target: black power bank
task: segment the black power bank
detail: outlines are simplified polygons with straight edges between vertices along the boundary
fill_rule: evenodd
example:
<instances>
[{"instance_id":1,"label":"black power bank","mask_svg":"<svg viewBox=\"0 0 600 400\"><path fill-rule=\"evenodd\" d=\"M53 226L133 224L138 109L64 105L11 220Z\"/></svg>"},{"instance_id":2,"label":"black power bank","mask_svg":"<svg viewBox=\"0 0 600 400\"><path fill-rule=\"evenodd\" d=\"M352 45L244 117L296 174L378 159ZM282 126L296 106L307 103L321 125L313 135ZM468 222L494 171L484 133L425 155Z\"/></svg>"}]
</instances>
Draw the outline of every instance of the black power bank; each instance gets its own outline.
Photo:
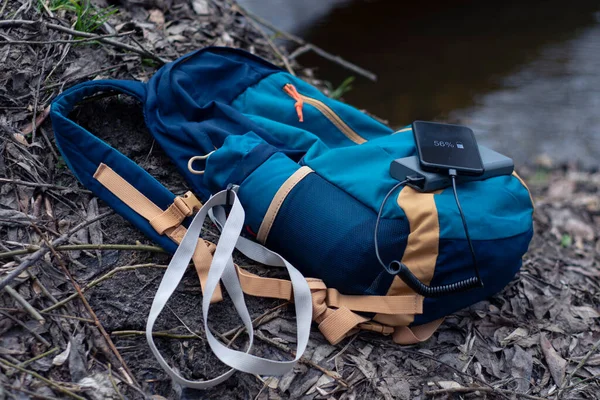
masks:
<instances>
[{"instance_id":1,"label":"black power bank","mask_svg":"<svg viewBox=\"0 0 600 400\"><path fill-rule=\"evenodd\" d=\"M416 121L411 124L419 157L421 168L425 171L440 173L448 173L449 169L454 169L458 175L465 175L478 176L484 174L484 167L476 140L473 131L466 126L420 121Z\"/></svg>"},{"instance_id":2,"label":"black power bank","mask_svg":"<svg viewBox=\"0 0 600 400\"><path fill-rule=\"evenodd\" d=\"M446 173L442 174L425 171L421 168L417 155L394 160L390 166L390 175L399 181L403 180L410 176L423 179L412 182L406 184L421 192L429 192L445 188L451 186L451 177ZM479 145L479 151L481 155L484 166L484 174L478 176L458 175L457 180L458 185L464 182L483 180L502 175L512 175L514 168L514 164L512 159L494 151L484 146Z\"/></svg>"}]
</instances>

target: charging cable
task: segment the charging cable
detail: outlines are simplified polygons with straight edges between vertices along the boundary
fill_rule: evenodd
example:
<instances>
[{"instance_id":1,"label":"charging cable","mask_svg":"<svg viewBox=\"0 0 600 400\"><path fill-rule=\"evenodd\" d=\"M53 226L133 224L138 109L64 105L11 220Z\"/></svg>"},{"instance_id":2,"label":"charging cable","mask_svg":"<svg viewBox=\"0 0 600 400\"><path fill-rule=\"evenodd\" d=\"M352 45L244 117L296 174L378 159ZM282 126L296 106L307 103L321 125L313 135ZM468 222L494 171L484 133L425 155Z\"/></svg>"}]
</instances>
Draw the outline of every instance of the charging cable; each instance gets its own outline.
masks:
<instances>
[{"instance_id":1,"label":"charging cable","mask_svg":"<svg viewBox=\"0 0 600 400\"><path fill-rule=\"evenodd\" d=\"M475 276L464 280L449 284L436 286L427 286L416 277L405 264L400 261L395 260L386 265L380 257L378 246L378 234L379 224L384 207L389 197L397 188L410 182L417 183L425 178L421 177L410 176L397 184L387 193L380 207L376 221L374 238L375 250L378 261L389 274L397 275L416 293L425 297L440 297L456 293L465 291L479 287L483 287L483 283L481 279L474 249L469 233L465 217L459 201L456 186L456 169L450 169L449 174L451 177L453 190L455 199L462 221L471 254L475 272Z\"/></svg>"}]
</instances>

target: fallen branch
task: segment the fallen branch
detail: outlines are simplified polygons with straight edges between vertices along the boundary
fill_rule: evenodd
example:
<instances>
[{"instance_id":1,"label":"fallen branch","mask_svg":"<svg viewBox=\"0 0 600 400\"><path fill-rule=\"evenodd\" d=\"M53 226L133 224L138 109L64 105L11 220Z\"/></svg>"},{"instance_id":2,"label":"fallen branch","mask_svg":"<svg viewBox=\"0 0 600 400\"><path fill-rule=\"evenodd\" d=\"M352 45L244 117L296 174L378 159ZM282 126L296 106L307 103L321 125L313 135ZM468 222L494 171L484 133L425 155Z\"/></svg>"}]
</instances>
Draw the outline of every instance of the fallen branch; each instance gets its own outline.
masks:
<instances>
[{"instance_id":1,"label":"fallen branch","mask_svg":"<svg viewBox=\"0 0 600 400\"><path fill-rule=\"evenodd\" d=\"M5 286L5 291L18 303L23 306L24 309L38 322L44 324L45 320L35 308L30 304L15 290L9 285Z\"/></svg>"},{"instance_id":2,"label":"fallen branch","mask_svg":"<svg viewBox=\"0 0 600 400\"><path fill-rule=\"evenodd\" d=\"M43 377L35 372L26 369L12 363L0 357L0 362L6 366L16 369L22 372L34 377L55 388L62 393L71 397L78 400L85 400L85 398L79 396L65 388L53 381Z\"/></svg>"},{"instance_id":3,"label":"fallen branch","mask_svg":"<svg viewBox=\"0 0 600 400\"><path fill-rule=\"evenodd\" d=\"M402 352L416 356L421 356L428 359L440 364L454 371L458 374L463 376L474 380L486 386L490 389L496 389L492 385L477 377L462 371L459 369L435 357L421 352L406 349L402 349L401 348ZM508 400L510 400L510 396L508 396L500 392L500 395Z\"/></svg>"},{"instance_id":4,"label":"fallen branch","mask_svg":"<svg viewBox=\"0 0 600 400\"><path fill-rule=\"evenodd\" d=\"M51 243L48 242L40 230L34 224L33 226L40 236L41 236L51 252L55 257L63 272L69 279L77 292L84 306L94 321L94 323L106 341L111 350L114 354L121 365L121 371L129 382L132 383L139 388L140 386L135 379L134 375L132 374L124 360L101 323L82 292L81 288L68 269L60 256L53 247Z\"/></svg>"},{"instance_id":5,"label":"fallen branch","mask_svg":"<svg viewBox=\"0 0 600 400\"><path fill-rule=\"evenodd\" d=\"M90 323L94 323L94 321L90 319L74 316L63 314L57 314L49 312L43 311L38 311L42 314L49 315L47 316L53 317L69 319L73 319L79 321ZM17 312L21 312L24 310L17 308L0 307L0 310L4 311Z\"/></svg>"},{"instance_id":6,"label":"fallen branch","mask_svg":"<svg viewBox=\"0 0 600 400\"><path fill-rule=\"evenodd\" d=\"M50 355L56 352L61 349L58 347L54 347L54 348L36 356L30 359L19 364L17 364L21 367L25 367L33 362Z\"/></svg>"},{"instance_id":7,"label":"fallen branch","mask_svg":"<svg viewBox=\"0 0 600 400\"><path fill-rule=\"evenodd\" d=\"M37 41L27 40L10 40L0 41L0 45L41 45L68 44L72 44L83 43L97 40L96 38L90 37L85 38L68 40ZM135 31L127 31L129 32L117 33L115 34L97 35L97 37L103 39L115 37L121 37L131 35Z\"/></svg>"},{"instance_id":8,"label":"fallen branch","mask_svg":"<svg viewBox=\"0 0 600 400\"><path fill-rule=\"evenodd\" d=\"M17 185L38 188L45 188L59 190L63 190L76 191L82 193L89 194L93 193L91 191L84 189L74 188L51 184L30 182L12 179L4 178L0 178L0 183L11 183Z\"/></svg>"},{"instance_id":9,"label":"fallen branch","mask_svg":"<svg viewBox=\"0 0 600 400\"><path fill-rule=\"evenodd\" d=\"M55 250L60 251L98 250L121 250L144 251L162 253L166 252L161 248L156 246L146 245L131 245L109 244L76 244L74 245L63 245L54 247ZM10 257L36 252L44 247L32 245L23 249L0 253L0 259Z\"/></svg>"},{"instance_id":10,"label":"fallen branch","mask_svg":"<svg viewBox=\"0 0 600 400\"><path fill-rule=\"evenodd\" d=\"M119 390L117 384L114 379L112 375L112 372L111 365L109 362L108 367L108 376L112 386L115 391L121 400L125 400L125 399Z\"/></svg>"},{"instance_id":11,"label":"fallen branch","mask_svg":"<svg viewBox=\"0 0 600 400\"><path fill-rule=\"evenodd\" d=\"M86 285L81 289L82 293L83 293L97 285L102 282L110 278L118 272L133 270L140 268L151 267L164 268L168 267L164 265L150 264L139 264L141 265L124 266L115 268L107 273L101 277L91 282ZM74 299L77 298L77 293L74 293L66 298L43 310L42 309L42 313L46 313L62 306Z\"/></svg>"},{"instance_id":12,"label":"fallen branch","mask_svg":"<svg viewBox=\"0 0 600 400\"><path fill-rule=\"evenodd\" d=\"M27 394L32 398L44 400L59 400L58 398L54 397L45 396L38 393L33 392L23 388L22 387L12 386L8 384L3 384L1 381L0 384L4 386L5 388L18 391Z\"/></svg>"},{"instance_id":13,"label":"fallen branch","mask_svg":"<svg viewBox=\"0 0 600 400\"><path fill-rule=\"evenodd\" d=\"M285 38L294 42L301 46L303 46L305 51L312 50L320 56L362 76L372 81L377 81L377 76L373 73L345 60L341 57L333 55L319 47L307 42L299 37L281 30L269 22L255 14L243 8L239 4L234 6L234 9L242 11L240 13L244 15L248 18L255 21Z\"/></svg>"},{"instance_id":14,"label":"fallen branch","mask_svg":"<svg viewBox=\"0 0 600 400\"><path fill-rule=\"evenodd\" d=\"M15 318L9 314L2 311L0 311L0 314L10 319L17 324L30 333L38 340L43 344L48 347L52 345L38 333L33 330L24 323Z\"/></svg>"},{"instance_id":15,"label":"fallen branch","mask_svg":"<svg viewBox=\"0 0 600 400\"><path fill-rule=\"evenodd\" d=\"M156 331L152 332L152 336L173 339L197 339L202 332L187 334L180 334L172 333L165 331ZM112 331L110 335L117 336L145 336L147 332L136 330L124 330L122 331Z\"/></svg>"},{"instance_id":16,"label":"fallen branch","mask_svg":"<svg viewBox=\"0 0 600 400\"><path fill-rule=\"evenodd\" d=\"M598 340L586 355L580 361L575 368L563 382L557 394L557 398L561 398L562 393L567 389L574 385L567 386L575 375L587 362L591 355L597 351L600 346L600 340Z\"/></svg>"},{"instance_id":17,"label":"fallen branch","mask_svg":"<svg viewBox=\"0 0 600 400\"><path fill-rule=\"evenodd\" d=\"M328 376L334 379L338 383L345 388L349 388L349 384L335 372L326 369L317 364L303 356L299 360L299 362L303 363L313 368L318 370ZM276 347L283 351L290 353L294 357L296 356L296 352L284 345L280 343L268 338L261 333L256 331L255 337Z\"/></svg>"},{"instance_id":18,"label":"fallen branch","mask_svg":"<svg viewBox=\"0 0 600 400\"><path fill-rule=\"evenodd\" d=\"M60 25L38 21L18 20L0 20L0 28L15 27L20 27L33 28L40 27L54 30L72 35L99 41L124 50L128 51L147 57L149 57L163 64L168 63L170 60L156 55L147 49L141 49L137 47L122 43L115 40L98 35L93 34L72 29Z\"/></svg>"},{"instance_id":19,"label":"fallen branch","mask_svg":"<svg viewBox=\"0 0 600 400\"><path fill-rule=\"evenodd\" d=\"M42 68L39 74L37 85L34 94L33 110L32 121L31 125L32 143L35 142L36 136L37 127L42 123L49 114L50 109L50 105L47 106L45 112L42 112L40 122L38 125L38 121L37 116L39 97L40 89L43 76L45 72L47 59L50 53L51 47L47 47L45 56L42 64ZM54 153L56 159L57 157L56 153ZM55 151L52 149L53 153ZM25 135L24 133L21 134Z\"/></svg>"},{"instance_id":20,"label":"fallen branch","mask_svg":"<svg viewBox=\"0 0 600 400\"><path fill-rule=\"evenodd\" d=\"M296 76L295 72L292 68L290 64L288 59L282 54L273 42L269 36L260 26L254 19L250 18L245 10L238 5L234 5L233 10L237 12L246 17L252 26L260 33L277 56L281 59L285 66L288 72L294 76Z\"/></svg>"},{"instance_id":21,"label":"fallen branch","mask_svg":"<svg viewBox=\"0 0 600 400\"><path fill-rule=\"evenodd\" d=\"M488 393L501 394L505 396L515 396L533 400L545 400L545 398L540 397L517 392L516 391L501 389L485 387L458 387L454 388L450 388L427 391L423 392L425 396L433 396L445 394L460 393L468 393L479 392Z\"/></svg>"},{"instance_id":22,"label":"fallen branch","mask_svg":"<svg viewBox=\"0 0 600 400\"><path fill-rule=\"evenodd\" d=\"M0 290L4 289L9 284L25 270L33 265L41 259L50 249L48 246L42 246L36 251L21 262L14 270L7 274L5 278L0 283ZM59 246L68 240L74 233L103 218L113 213L109 211L87 221L83 222L56 239L51 244L51 246Z\"/></svg>"}]
</instances>

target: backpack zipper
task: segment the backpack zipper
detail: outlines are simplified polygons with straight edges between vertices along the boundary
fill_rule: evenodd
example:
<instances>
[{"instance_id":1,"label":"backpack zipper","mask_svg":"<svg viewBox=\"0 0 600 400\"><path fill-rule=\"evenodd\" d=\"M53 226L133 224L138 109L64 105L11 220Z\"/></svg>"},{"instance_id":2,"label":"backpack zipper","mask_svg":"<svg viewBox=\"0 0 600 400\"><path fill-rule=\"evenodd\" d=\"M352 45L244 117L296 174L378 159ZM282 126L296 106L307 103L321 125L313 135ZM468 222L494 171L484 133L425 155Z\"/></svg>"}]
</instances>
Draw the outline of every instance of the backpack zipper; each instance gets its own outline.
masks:
<instances>
[{"instance_id":1,"label":"backpack zipper","mask_svg":"<svg viewBox=\"0 0 600 400\"><path fill-rule=\"evenodd\" d=\"M351 128L329 107L321 101L298 93L294 85L287 83L283 88L284 92L296 101L295 106L298 117L300 122L303 122L303 116L302 109L304 102L312 106L318 110L345 135L349 139L357 144L365 143L367 140L360 136Z\"/></svg>"}]
</instances>

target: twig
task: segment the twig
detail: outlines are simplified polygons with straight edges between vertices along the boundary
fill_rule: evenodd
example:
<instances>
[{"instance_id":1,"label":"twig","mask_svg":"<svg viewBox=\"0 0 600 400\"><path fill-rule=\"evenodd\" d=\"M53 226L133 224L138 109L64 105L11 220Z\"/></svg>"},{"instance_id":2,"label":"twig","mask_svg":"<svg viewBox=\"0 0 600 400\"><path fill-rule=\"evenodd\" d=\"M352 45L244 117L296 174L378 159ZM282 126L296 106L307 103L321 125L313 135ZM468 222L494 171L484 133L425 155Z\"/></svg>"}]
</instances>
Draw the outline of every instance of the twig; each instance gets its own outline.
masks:
<instances>
[{"instance_id":1,"label":"twig","mask_svg":"<svg viewBox=\"0 0 600 400\"><path fill-rule=\"evenodd\" d=\"M55 388L62 393L71 397L78 400L85 400L85 398L79 396L65 388L59 385L53 381L45 378L35 372L26 369L12 363L0 357L0 363L30 375L34 377Z\"/></svg>"},{"instance_id":2,"label":"twig","mask_svg":"<svg viewBox=\"0 0 600 400\"><path fill-rule=\"evenodd\" d=\"M106 67L95 70L85 74L76 76L68 79L66 81L53 84L46 86L43 90L49 90L80 80L108 71L113 69L122 67L127 65L127 63L121 63ZM18 100L22 100L20 97ZM92 192L87 191L90 193Z\"/></svg>"},{"instance_id":3,"label":"twig","mask_svg":"<svg viewBox=\"0 0 600 400\"><path fill-rule=\"evenodd\" d=\"M492 385L477 377L464 372L457 368L433 356L423 353L406 349L399 347L402 352L416 356L421 356L425 358L429 359L445 366L451 369L462 376L470 378L479 382L479 383L484 385L491 389L496 389ZM511 398L501 393L500 394L508 400Z\"/></svg>"},{"instance_id":4,"label":"twig","mask_svg":"<svg viewBox=\"0 0 600 400\"><path fill-rule=\"evenodd\" d=\"M32 143L34 143L36 138L36 133L38 124L37 123L37 112L41 82L45 71L46 64L50 51L51 47L49 46L46 51L46 53L42 64L42 68L39 74L37 85L34 93L33 111L31 132L32 136ZM42 113L43 118L40 123L44 120L49 113L50 109L48 105L46 114Z\"/></svg>"},{"instance_id":5,"label":"twig","mask_svg":"<svg viewBox=\"0 0 600 400\"><path fill-rule=\"evenodd\" d=\"M178 334L167 331L156 331L152 332L152 336L176 339L196 339L200 337L201 332L193 332L183 323L179 317L175 314L175 315L190 333L191 334ZM286 302L268 310L253 320L252 323L255 328L268 321L266 318L279 309L288 305L290 302ZM231 344L239 334L239 333L245 329L243 324L224 333L217 333L226 343ZM115 331L111 332L111 335L118 336L131 336L146 335L145 331L133 330L125 330L123 331ZM232 339L228 338L234 335Z\"/></svg>"},{"instance_id":6,"label":"twig","mask_svg":"<svg viewBox=\"0 0 600 400\"><path fill-rule=\"evenodd\" d=\"M108 363L108 376L112 386L113 386L113 388L118 395L121 400L125 400L123 396L119 390L117 385L112 375L111 365L112 364Z\"/></svg>"},{"instance_id":7,"label":"twig","mask_svg":"<svg viewBox=\"0 0 600 400\"><path fill-rule=\"evenodd\" d=\"M153 331L151 336L157 337L161 337L173 339L198 339L200 332L197 333L193 332L190 334L176 334L163 331ZM142 336L146 335L146 331L132 330L125 330L121 331L112 331L110 335L117 336Z\"/></svg>"},{"instance_id":8,"label":"twig","mask_svg":"<svg viewBox=\"0 0 600 400\"><path fill-rule=\"evenodd\" d=\"M89 303L83 294L79 285L70 272L64 263L61 257L37 227L34 224L33 226L38 232L55 257L61 268L70 281L77 292L84 306L94 321L94 322L121 365L122 371L127 379L135 384L135 386L140 387L113 342L94 312Z\"/></svg>"},{"instance_id":9,"label":"twig","mask_svg":"<svg viewBox=\"0 0 600 400\"><path fill-rule=\"evenodd\" d=\"M43 324L45 320L35 308L30 304L15 290L8 284L5 288L6 292L16 301L37 321Z\"/></svg>"},{"instance_id":10,"label":"twig","mask_svg":"<svg viewBox=\"0 0 600 400\"><path fill-rule=\"evenodd\" d=\"M50 250L47 246L43 246L25 259L0 282L0 291L24 271L38 261ZM109 211L89 220L83 222L56 239L50 244L53 246L58 246L67 241L74 233L103 218L113 213Z\"/></svg>"},{"instance_id":11,"label":"twig","mask_svg":"<svg viewBox=\"0 0 600 400\"><path fill-rule=\"evenodd\" d=\"M44 83L48 82L48 81L58 69L60 67L67 57L71 49L72 45L70 44L66 44L63 49L62 53L59 60L58 61L54 66L46 78L44 82Z\"/></svg>"},{"instance_id":12,"label":"twig","mask_svg":"<svg viewBox=\"0 0 600 400\"><path fill-rule=\"evenodd\" d=\"M332 361L336 358L340 356L344 353L360 334L360 331L359 331L351 337L351 338L343 348L337 353L328 359L327 362L331 362Z\"/></svg>"},{"instance_id":13,"label":"twig","mask_svg":"<svg viewBox=\"0 0 600 400\"><path fill-rule=\"evenodd\" d=\"M590 350L581 360L574 369L564 381L559 391L558 390L557 398L560 398L567 385L572 379L575 375L587 362L591 355L597 351L600 346L600 340L598 340Z\"/></svg>"},{"instance_id":14,"label":"twig","mask_svg":"<svg viewBox=\"0 0 600 400\"><path fill-rule=\"evenodd\" d=\"M162 253L166 252L161 248L156 246L146 245L101 244L76 244L72 245L63 245L54 247L55 250L60 251L96 250L121 250L144 251ZM10 257L37 252L44 248L43 246L31 245L24 249L23 249L0 253L0 259Z\"/></svg>"},{"instance_id":15,"label":"twig","mask_svg":"<svg viewBox=\"0 0 600 400\"><path fill-rule=\"evenodd\" d=\"M246 18L247 18L250 23L261 35L266 40L268 44L275 53L283 62L288 72L294 76L296 76L296 74L292 68L288 60L279 50L273 42L269 36L260 26L256 21L249 17L245 10L237 5L235 5L231 8L235 11L239 13Z\"/></svg>"},{"instance_id":16,"label":"twig","mask_svg":"<svg viewBox=\"0 0 600 400\"><path fill-rule=\"evenodd\" d=\"M33 398L35 398L45 400L59 400L58 398L54 397L45 396L28 390L20 387L12 386L11 386L7 384L6 385L1 382L0 382L4 387L10 389L22 392L29 395Z\"/></svg>"},{"instance_id":17,"label":"twig","mask_svg":"<svg viewBox=\"0 0 600 400\"><path fill-rule=\"evenodd\" d=\"M74 188L51 184L30 182L19 180L4 178L0 178L0 183L10 183L22 186L45 188L59 190L65 190L74 191L87 194L91 194L92 192L88 190L84 189Z\"/></svg>"},{"instance_id":18,"label":"twig","mask_svg":"<svg viewBox=\"0 0 600 400\"><path fill-rule=\"evenodd\" d=\"M30 359L19 364L17 364L21 367L25 367L31 363L52 354L56 352L61 349L58 347L54 347L54 348L36 356Z\"/></svg>"},{"instance_id":19,"label":"twig","mask_svg":"<svg viewBox=\"0 0 600 400\"><path fill-rule=\"evenodd\" d=\"M15 26L30 27L34 28L41 25L47 28L80 37L94 39L121 49L135 53L147 57L149 57L163 64L169 62L170 60L156 55L150 51L145 49L140 49L137 47L122 43L109 38L103 38L102 36L79 31L55 24L36 21L20 20L0 20L0 28L11 27Z\"/></svg>"},{"instance_id":20,"label":"twig","mask_svg":"<svg viewBox=\"0 0 600 400\"><path fill-rule=\"evenodd\" d=\"M346 388L348 388L349 384L335 372L326 369L322 367L310 360L302 356L299 361L321 372L337 381L341 385ZM296 352L284 345L269 338L268 338L261 333L256 331L255 337L272 345L278 348L283 351L287 352L296 357Z\"/></svg>"},{"instance_id":21,"label":"twig","mask_svg":"<svg viewBox=\"0 0 600 400\"><path fill-rule=\"evenodd\" d=\"M8 4L8 0L5 0L1 9L0 10L0 16L1 16L6 8L7 4Z\"/></svg>"},{"instance_id":22,"label":"twig","mask_svg":"<svg viewBox=\"0 0 600 400\"><path fill-rule=\"evenodd\" d=\"M564 390L562 391L568 390L585 383L595 380L599 380L600 378L600 374L597 374L581 380L572 384L571 384L563 389L560 390Z\"/></svg>"},{"instance_id":23,"label":"twig","mask_svg":"<svg viewBox=\"0 0 600 400\"><path fill-rule=\"evenodd\" d=\"M44 314L53 317L63 318L68 319L72 319L80 321L89 323L93 323L94 321L90 319L86 318L82 318L80 317L63 314L56 314L48 312L41 310L43 311L38 311L42 314ZM24 311L22 309L14 308L0 307L0 310L7 311L16 312L20 312Z\"/></svg>"},{"instance_id":24,"label":"twig","mask_svg":"<svg viewBox=\"0 0 600 400\"><path fill-rule=\"evenodd\" d=\"M261 325L269 321L268 317L272 315L276 317L276 311L289 305L289 302L285 302L278 305L266 311L262 314L252 320L253 327L256 328ZM233 341L239 334L239 333L245 329L245 325L241 325L228 331L222 334L225 337L231 337L232 335L236 335L230 340Z\"/></svg>"},{"instance_id":25,"label":"twig","mask_svg":"<svg viewBox=\"0 0 600 400\"><path fill-rule=\"evenodd\" d=\"M33 133L34 129L41 125L45 120L48 116L50 111L50 105L48 105L36 118L21 131L21 134L25 136L26 135ZM38 96L34 96L34 100L35 102L35 98ZM39 89L38 91L35 93L39 93Z\"/></svg>"},{"instance_id":26,"label":"twig","mask_svg":"<svg viewBox=\"0 0 600 400\"><path fill-rule=\"evenodd\" d=\"M457 387L455 388L451 388L435 390L427 391L423 392L425 396L433 396L445 394L456 393L464 393L481 392L488 393L501 394L507 396L515 396L533 400L546 400L544 398L514 391L502 389L483 387Z\"/></svg>"},{"instance_id":27,"label":"twig","mask_svg":"<svg viewBox=\"0 0 600 400\"><path fill-rule=\"evenodd\" d=\"M52 345L49 342L36 332L34 331L25 324L4 311L0 311L0 315L1 314L10 319L17 324L30 333L37 339L46 346L50 347Z\"/></svg>"},{"instance_id":28,"label":"twig","mask_svg":"<svg viewBox=\"0 0 600 400\"><path fill-rule=\"evenodd\" d=\"M248 18L253 20L273 31L279 34L283 37L309 49L313 51L322 57L338 64L345 68L365 77L373 81L377 81L377 76L373 73L345 60L338 56L333 55L318 47L305 41L302 38L281 30L269 22L255 14L243 8L239 4L234 7L242 10Z\"/></svg>"},{"instance_id":29,"label":"twig","mask_svg":"<svg viewBox=\"0 0 600 400\"><path fill-rule=\"evenodd\" d=\"M29 276L32 282L32 286L33 286L37 285L41 290L44 295L54 303L58 302L58 301L48 290L43 284L40 279L28 270L27 273ZM21 260L17 257L14 258L19 262Z\"/></svg>"},{"instance_id":30,"label":"twig","mask_svg":"<svg viewBox=\"0 0 600 400\"><path fill-rule=\"evenodd\" d=\"M47 2L50 0L42 0L39 2L43 5L42 6L50 18L54 18L54 14L53 13L49 8L47 4Z\"/></svg>"},{"instance_id":31,"label":"twig","mask_svg":"<svg viewBox=\"0 0 600 400\"><path fill-rule=\"evenodd\" d=\"M151 267L164 268L168 267L164 265L150 264L139 264L141 265L124 266L115 268L99 278L94 280L86 285L81 289L83 293L95 286L108 279L118 272L133 270L140 268ZM66 298L43 310L42 313L46 313L62 306L77 297L77 293L74 293Z\"/></svg>"},{"instance_id":32,"label":"twig","mask_svg":"<svg viewBox=\"0 0 600 400\"><path fill-rule=\"evenodd\" d=\"M94 41L98 38L105 38L120 37L131 35L135 31L127 31L129 32L117 33L115 34L97 35L97 38L89 37L85 38L78 39L64 40L40 41L18 40L10 40L0 41L0 46L5 45L42 45L65 44L74 44L87 42Z\"/></svg>"}]
</instances>

